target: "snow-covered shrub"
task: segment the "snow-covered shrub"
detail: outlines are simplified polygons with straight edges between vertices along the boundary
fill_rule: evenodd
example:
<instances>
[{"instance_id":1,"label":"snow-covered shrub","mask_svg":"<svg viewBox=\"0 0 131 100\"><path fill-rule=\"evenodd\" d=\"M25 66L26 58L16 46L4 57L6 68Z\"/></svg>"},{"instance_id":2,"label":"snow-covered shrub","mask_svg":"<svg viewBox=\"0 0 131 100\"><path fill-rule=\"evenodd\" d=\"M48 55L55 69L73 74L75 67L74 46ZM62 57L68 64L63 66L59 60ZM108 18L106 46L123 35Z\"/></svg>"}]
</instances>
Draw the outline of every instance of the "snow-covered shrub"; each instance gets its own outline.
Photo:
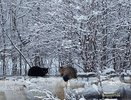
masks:
<instances>
[{"instance_id":1,"label":"snow-covered shrub","mask_svg":"<svg viewBox=\"0 0 131 100\"><path fill-rule=\"evenodd\" d=\"M66 100L80 100L78 99L82 98L82 95L78 95L76 92L77 89L83 89L85 86L85 82L80 81L75 79L72 79L68 81L67 85L68 86L64 88L64 92L65 94L64 95Z\"/></svg>"},{"instance_id":2,"label":"snow-covered shrub","mask_svg":"<svg viewBox=\"0 0 131 100\"><path fill-rule=\"evenodd\" d=\"M115 70L112 68L106 68L105 71L104 69L102 74L107 75L105 74L110 74L115 73Z\"/></svg>"},{"instance_id":3,"label":"snow-covered shrub","mask_svg":"<svg viewBox=\"0 0 131 100\"><path fill-rule=\"evenodd\" d=\"M80 99L85 100L85 98L88 99L86 98L91 98L93 95L95 97L100 95L98 94L100 94L96 85L91 85L87 87L73 89L69 88L65 89L65 99L68 100L82 100Z\"/></svg>"},{"instance_id":4,"label":"snow-covered shrub","mask_svg":"<svg viewBox=\"0 0 131 100\"><path fill-rule=\"evenodd\" d=\"M45 89L42 91L38 89L31 89L33 90L29 90L27 93L27 98L30 100L60 100L56 98L55 98L51 92Z\"/></svg>"}]
</instances>

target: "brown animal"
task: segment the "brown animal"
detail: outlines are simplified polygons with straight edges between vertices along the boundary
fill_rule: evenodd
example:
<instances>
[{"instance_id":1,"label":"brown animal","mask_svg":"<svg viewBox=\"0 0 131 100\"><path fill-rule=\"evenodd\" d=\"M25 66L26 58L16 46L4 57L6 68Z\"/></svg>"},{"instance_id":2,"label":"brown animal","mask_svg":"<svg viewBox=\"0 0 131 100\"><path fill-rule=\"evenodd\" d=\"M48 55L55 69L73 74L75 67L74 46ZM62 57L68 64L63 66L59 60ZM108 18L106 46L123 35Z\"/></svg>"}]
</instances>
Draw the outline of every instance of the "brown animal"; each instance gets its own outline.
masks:
<instances>
[{"instance_id":1,"label":"brown animal","mask_svg":"<svg viewBox=\"0 0 131 100\"><path fill-rule=\"evenodd\" d=\"M69 79L76 78L77 78L77 70L74 68L70 66L63 66L59 68L60 75L63 76L63 79L66 83Z\"/></svg>"}]
</instances>

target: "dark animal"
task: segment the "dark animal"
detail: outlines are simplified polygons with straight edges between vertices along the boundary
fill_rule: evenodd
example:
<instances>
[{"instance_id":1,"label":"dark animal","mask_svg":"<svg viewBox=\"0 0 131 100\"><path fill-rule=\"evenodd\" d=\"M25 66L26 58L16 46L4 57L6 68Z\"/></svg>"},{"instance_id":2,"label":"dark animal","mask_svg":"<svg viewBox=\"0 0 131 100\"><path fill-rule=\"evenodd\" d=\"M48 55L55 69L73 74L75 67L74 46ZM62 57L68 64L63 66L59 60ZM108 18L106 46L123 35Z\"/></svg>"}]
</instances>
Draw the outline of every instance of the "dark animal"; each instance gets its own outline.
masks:
<instances>
[{"instance_id":1,"label":"dark animal","mask_svg":"<svg viewBox=\"0 0 131 100\"><path fill-rule=\"evenodd\" d=\"M34 66L30 68L28 72L28 76L41 76L41 77L45 76L48 72L48 68L43 68L36 66Z\"/></svg>"},{"instance_id":2,"label":"dark animal","mask_svg":"<svg viewBox=\"0 0 131 100\"><path fill-rule=\"evenodd\" d=\"M69 79L76 78L77 78L77 70L74 68L70 66L63 66L59 68L60 75L63 76L63 79L66 83Z\"/></svg>"}]
</instances>

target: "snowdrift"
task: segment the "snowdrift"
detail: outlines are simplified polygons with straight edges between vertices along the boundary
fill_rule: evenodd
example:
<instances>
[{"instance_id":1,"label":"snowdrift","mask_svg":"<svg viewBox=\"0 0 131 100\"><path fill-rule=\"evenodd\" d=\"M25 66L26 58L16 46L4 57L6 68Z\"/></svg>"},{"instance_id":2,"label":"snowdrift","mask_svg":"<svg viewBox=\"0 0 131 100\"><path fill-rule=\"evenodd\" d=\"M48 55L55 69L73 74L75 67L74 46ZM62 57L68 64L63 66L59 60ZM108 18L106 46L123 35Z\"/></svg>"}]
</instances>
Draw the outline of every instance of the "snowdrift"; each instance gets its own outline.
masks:
<instances>
[{"instance_id":1,"label":"snowdrift","mask_svg":"<svg viewBox=\"0 0 131 100\"><path fill-rule=\"evenodd\" d=\"M7 77L6 79L2 80L0 80L0 86L1 84L0 91L0 100L65 100L86 100L90 98L99 98L99 99L103 97L104 98L124 98L124 100L130 100L131 96L130 97L131 91L130 84L122 83L117 76L108 80L106 80L104 79L106 78L101 76L101 81L102 79L101 85L99 81L96 77L92 77L87 80L85 78L85 80L80 78L76 79L72 79L67 82L69 83L64 82L62 78L60 77L40 77L36 78L32 77Z\"/></svg>"}]
</instances>

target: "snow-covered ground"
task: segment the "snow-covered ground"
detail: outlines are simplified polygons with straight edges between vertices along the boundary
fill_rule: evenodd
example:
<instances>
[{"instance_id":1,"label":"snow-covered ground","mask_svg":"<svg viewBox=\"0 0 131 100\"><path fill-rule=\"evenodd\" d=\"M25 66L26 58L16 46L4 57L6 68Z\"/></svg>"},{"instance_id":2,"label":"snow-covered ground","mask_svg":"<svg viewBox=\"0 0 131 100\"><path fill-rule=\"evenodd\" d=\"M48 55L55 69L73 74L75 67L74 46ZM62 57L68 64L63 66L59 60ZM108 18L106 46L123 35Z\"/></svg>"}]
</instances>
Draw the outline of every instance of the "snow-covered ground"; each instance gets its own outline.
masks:
<instances>
[{"instance_id":1,"label":"snow-covered ground","mask_svg":"<svg viewBox=\"0 0 131 100\"><path fill-rule=\"evenodd\" d=\"M40 77L36 78L28 77L24 77L20 76L22 77L7 77L6 79L2 80L0 80L0 100L65 100L87 100L86 97L93 94L100 94L103 89L104 94L108 94L116 92L119 88L124 87L130 88L130 84L121 83L117 77L116 78L112 78L108 80L102 81L102 85L96 77L94 78L90 78L88 81L83 79L77 78L79 79L73 79L68 82L69 83L64 82L62 78L60 77L46 77L44 78Z\"/></svg>"},{"instance_id":2,"label":"snow-covered ground","mask_svg":"<svg viewBox=\"0 0 131 100\"><path fill-rule=\"evenodd\" d=\"M61 77L46 77L44 78L40 77L36 78L28 77L7 77L6 79L2 80L0 80L0 100L57 100L64 99L64 88L71 87L73 89L81 87L85 88L84 87L85 83L77 80L75 79L70 80L70 81L67 85L66 81L65 83Z\"/></svg>"},{"instance_id":3,"label":"snow-covered ground","mask_svg":"<svg viewBox=\"0 0 131 100\"><path fill-rule=\"evenodd\" d=\"M0 80L0 100L27 100L25 93L23 84L20 84L19 82L12 80Z\"/></svg>"}]
</instances>

